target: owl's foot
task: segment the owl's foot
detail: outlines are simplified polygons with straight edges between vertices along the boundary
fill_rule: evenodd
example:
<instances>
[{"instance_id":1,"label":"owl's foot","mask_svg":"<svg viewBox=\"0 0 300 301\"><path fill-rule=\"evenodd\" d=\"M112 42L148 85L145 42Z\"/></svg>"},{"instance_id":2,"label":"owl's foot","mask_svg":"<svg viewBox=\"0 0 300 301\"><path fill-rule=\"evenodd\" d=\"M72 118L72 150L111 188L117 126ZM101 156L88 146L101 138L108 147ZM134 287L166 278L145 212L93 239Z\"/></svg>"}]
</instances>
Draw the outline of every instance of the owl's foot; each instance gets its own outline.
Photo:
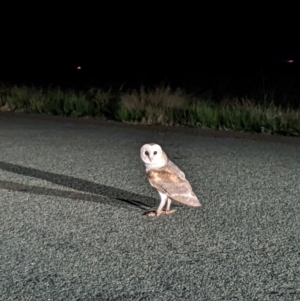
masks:
<instances>
[{"instance_id":1,"label":"owl's foot","mask_svg":"<svg viewBox=\"0 0 300 301\"><path fill-rule=\"evenodd\" d=\"M166 210L165 213L165 214L169 215L167 214L171 214L175 212L177 210Z\"/></svg>"},{"instance_id":2,"label":"owl's foot","mask_svg":"<svg viewBox=\"0 0 300 301\"><path fill-rule=\"evenodd\" d=\"M174 213L176 210L162 210L160 211L150 212L146 215L149 217L159 216L163 214L167 214L166 215Z\"/></svg>"},{"instance_id":3,"label":"owl's foot","mask_svg":"<svg viewBox=\"0 0 300 301\"><path fill-rule=\"evenodd\" d=\"M153 217L157 215L157 213L155 212L151 212L147 213L148 218L149 217Z\"/></svg>"}]
</instances>

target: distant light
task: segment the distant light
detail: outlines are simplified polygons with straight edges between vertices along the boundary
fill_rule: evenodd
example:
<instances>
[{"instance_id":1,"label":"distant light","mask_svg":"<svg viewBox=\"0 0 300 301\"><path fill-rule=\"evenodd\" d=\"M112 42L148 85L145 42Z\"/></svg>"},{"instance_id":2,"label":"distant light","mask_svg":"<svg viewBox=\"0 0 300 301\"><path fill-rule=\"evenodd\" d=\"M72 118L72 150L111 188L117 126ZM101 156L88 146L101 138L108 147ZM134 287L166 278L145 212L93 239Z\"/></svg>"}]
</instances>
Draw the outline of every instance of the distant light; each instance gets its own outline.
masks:
<instances>
[{"instance_id":1,"label":"distant light","mask_svg":"<svg viewBox=\"0 0 300 301\"><path fill-rule=\"evenodd\" d=\"M77 70L81 70L81 66L77 66L76 68Z\"/></svg>"},{"instance_id":2,"label":"distant light","mask_svg":"<svg viewBox=\"0 0 300 301\"><path fill-rule=\"evenodd\" d=\"M288 60L285 62L290 63L294 63L294 60Z\"/></svg>"}]
</instances>

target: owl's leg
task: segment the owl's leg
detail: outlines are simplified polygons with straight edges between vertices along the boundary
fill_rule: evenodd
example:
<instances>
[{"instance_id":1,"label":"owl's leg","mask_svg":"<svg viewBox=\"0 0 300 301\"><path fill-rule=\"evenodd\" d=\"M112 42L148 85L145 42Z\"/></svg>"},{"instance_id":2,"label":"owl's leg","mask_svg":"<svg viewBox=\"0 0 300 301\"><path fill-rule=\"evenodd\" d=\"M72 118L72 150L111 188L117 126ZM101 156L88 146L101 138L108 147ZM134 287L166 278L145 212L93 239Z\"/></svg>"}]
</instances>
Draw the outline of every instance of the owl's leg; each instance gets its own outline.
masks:
<instances>
[{"instance_id":1,"label":"owl's leg","mask_svg":"<svg viewBox=\"0 0 300 301\"><path fill-rule=\"evenodd\" d=\"M158 216L162 214L170 214L176 211L177 210L170 210L171 200L171 199L167 197L168 196L164 194L159 192L159 194L161 198L161 202L156 212L151 212L147 214L149 217ZM162 210L167 201L167 206L166 211L164 211Z\"/></svg>"},{"instance_id":2,"label":"owl's leg","mask_svg":"<svg viewBox=\"0 0 300 301\"><path fill-rule=\"evenodd\" d=\"M164 213L164 211L162 209L164 206L168 198L167 195L164 194L159 192L159 193L161 200L160 204L157 210L155 211L157 212L151 212L147 214L150 217L154 216L158 216Z\"/></svg>"},{"instance_id":3,"label":"owl's leg","mask_svg":"<svg viewBox=\"0 0 300 301\"><path fill-rule=\"evenodd\" d=\"M170 214L175 212L177 210L170 210L171 201L173 201L169 198L168 197L167 203L167 207L165 213L166 214Z\"/></svg>"}]
</instances>

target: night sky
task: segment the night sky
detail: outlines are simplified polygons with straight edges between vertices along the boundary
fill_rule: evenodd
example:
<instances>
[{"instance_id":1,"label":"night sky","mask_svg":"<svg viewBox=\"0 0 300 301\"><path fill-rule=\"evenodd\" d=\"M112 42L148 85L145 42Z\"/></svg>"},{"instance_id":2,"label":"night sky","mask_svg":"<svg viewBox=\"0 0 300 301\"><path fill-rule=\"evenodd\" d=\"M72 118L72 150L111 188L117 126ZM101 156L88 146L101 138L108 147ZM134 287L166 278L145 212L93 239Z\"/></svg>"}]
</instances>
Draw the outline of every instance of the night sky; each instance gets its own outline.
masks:
<instances>
[{"instance_id":1,"label":"night sky","mask_svg":"<svg viewBox=\"0 0 300 301\"><path fill-rule=\"evenodd\" d=\"M66 77L76 74L76 66L82 66L81 76L105 78L109 80L148 77L158 81L188 74L230 72L250 71L267 63L281 62L293 58L296 64L300 57L300 47L299 22L291 14L293 10L279 8L280 13L275 13L269 9L263 11L261 7L254 8L220 7L214 4L209 7L178 7L173 11L174 7L163 7L148 3L144 7L120 8L116 11L98 7L77 7L75 11L52 8L55 14L51 14L50 8L44 9L42 14L23 15L21 25L16 29L10 26L10 31L6 31L2 40L6 42L1 55L0 80L36 78L50 78Z\"/></svg>"}]
</instances>

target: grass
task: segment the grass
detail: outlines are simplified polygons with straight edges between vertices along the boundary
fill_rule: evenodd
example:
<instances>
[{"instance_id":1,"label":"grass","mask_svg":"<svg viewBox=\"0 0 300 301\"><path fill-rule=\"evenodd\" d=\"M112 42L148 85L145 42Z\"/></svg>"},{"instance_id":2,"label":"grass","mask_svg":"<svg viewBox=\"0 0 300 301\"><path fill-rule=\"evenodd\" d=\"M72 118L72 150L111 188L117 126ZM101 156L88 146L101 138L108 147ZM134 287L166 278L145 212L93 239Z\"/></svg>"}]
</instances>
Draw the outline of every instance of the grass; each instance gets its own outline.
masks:
<instances>
[{"instance_id":1,"label":"grass","mask_svg":"<svg viewBox=\"0 0 300 301\"><path fill-rule=\"evenodd\" d=\"M225 98L217 102L210 99L198 97L186 93L181 89L173 90L168 86L160 86L151 90L147 90L143 86L138 90L126 91L105 91L98 89L91 89L85 92L76 92L72 90L63 90L59 88L50 88L46 89L24 86L2 86L0 88L0 106L1 110L22 111L32 113L58 115L65 116L103 118L124 122L147 124L178 125L193 126L223 130L221 129L292 136L300 136L300 100L298 107L275 105L271 98L268 102L265 96L262 101L246 98Z\"/></svg>"}]
</instances>

